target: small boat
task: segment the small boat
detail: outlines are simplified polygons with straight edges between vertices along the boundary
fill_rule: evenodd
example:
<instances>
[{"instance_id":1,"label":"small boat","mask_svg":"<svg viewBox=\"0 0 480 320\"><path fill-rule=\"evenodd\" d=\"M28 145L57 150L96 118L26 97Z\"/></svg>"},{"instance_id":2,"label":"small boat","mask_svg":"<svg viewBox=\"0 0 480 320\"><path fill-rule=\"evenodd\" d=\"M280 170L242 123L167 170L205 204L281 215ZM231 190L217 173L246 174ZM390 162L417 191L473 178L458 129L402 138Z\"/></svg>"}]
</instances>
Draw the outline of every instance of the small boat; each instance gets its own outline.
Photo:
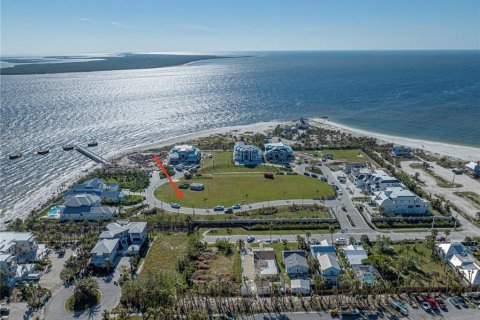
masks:
<instances>
[{"instance_id":1,"label":"small boat","mask_svg":"<svg viewBox=\"0 0 480 320\"><path fill-rule=\"evenodd\" d=\"M37 154L40 155L45 155L49 153L50 152L49 148L41 148L37 149Z\"/></svg>"},{"instance_id":2,"label":"small boat","mask_svg":"<svg viewBox=\"0 0 480 320\"><path fill-rule=\"evenodd\" d=\"M63 148L64 151L70 151L74 149L74 145L64 145Z\"/></svg>"},{"instance_id":3,"label":"small boat","mask_svg":"<svg viewBox=\"0 0 480 320\"><path fill-rule=\"evenodd\" d=\"M19 152L15 152L11 154L10 153L9 158L10 160L14 160L22 157L22 154Z\"/></svg>"},{"instance_id":4,"label":"small boat","mask_svg":"<svg viewBox=\"0 0 480 320\"><path fill-rule=\"evenodd\" d=\"M88 142L87 146L89 147L93 147L98 146L98 142L94 140L93 140L89 142Z\"/></svg>"}]
</instances>

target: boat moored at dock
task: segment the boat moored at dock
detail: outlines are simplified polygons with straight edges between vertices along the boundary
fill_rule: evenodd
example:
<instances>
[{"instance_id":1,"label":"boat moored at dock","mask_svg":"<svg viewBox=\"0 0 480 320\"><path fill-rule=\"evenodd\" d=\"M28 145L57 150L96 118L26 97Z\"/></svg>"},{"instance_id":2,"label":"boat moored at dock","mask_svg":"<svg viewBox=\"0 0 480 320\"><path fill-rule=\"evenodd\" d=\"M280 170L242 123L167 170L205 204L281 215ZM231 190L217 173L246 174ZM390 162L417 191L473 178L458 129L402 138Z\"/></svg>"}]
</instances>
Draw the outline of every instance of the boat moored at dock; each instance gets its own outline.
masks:
<instances>
[{"instance_id":1,"label":"boat moored at dock","mask_svg":"<svg viewBox=\"0 0 480 320\"><path fill-rule=\"evenodd\" d=\"M73 145L65 145L62 147L64 151L69 151L74 150L75 146Z\"/></svg>"},{"instance_id":2,"label":"boat moored at dock","mask_svg":"<svg viewBox=\"0 0 480 320\"><path fill-rule=\"evenodd\" d=\"M22 157L22 153L21 153L17 151L16 152L9 154L9 158L10 160L14 160Z\"/></svg>"},{"instance_id":3,"label":"boat moored at dock","mask_svg":"<svg viewBox=\"0 0 480 320\"><path fill-rule=\"evenodd\" d=\"M50 151L50 149L48 148L40 148L38 149L37 149L36 153L39 155L45 155L49 153Z\"/></svg>"},{"instance_id":4,"label":"boat moored at dock","mask_svg":"<svg viewBox=\"0 0 480 320\"><path fill-rule=\"evenodd\" d=\"M96 140L92 140L88 142L87 146L89 147L93 147L98 146L98 142Z\"/></svg>"}]
</instances>

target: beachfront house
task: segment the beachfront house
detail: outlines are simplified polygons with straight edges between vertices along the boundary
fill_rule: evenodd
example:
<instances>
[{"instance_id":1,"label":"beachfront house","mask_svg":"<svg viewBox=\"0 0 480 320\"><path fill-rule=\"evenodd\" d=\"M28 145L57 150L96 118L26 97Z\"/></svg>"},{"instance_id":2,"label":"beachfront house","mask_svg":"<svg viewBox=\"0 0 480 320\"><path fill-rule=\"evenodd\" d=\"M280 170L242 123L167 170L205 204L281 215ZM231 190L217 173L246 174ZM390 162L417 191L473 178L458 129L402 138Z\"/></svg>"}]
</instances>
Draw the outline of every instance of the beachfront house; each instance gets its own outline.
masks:
<instances>
[{"instance_id":1,"label":"beachfront house","mask_svg":"<svg viewBox=\"0 0 480 320\"><path fill-rule=\"evenodd\" d=\"M263 163L262 151L257 147L253 145L248 145L243 141L239 141L234 144L233 158L235 165L257 165Z\"/></svg>"},{"instance_id":2,"label":"beachfront house","mask_svg":"<svg viewBox=\"0 0 480 320\"><path fill-rule=\"evenodd\" d=\"M473 285L480 285L480 266L476 261L474 257L469 254L465 255L458 254L454 254L449 260L449 264L466 283Z\"/></svg>"},{"instance_id":3,"label":"beachfront house","mask_svg":"<svg viewBox=\"0 0 480 320\"><path fill-rule=\"evenodd\" d=\"M390 152L393 156L402 157L407 157L407 158L412 156L412 150L410 147L400 146L394 146L390 151Z\"/></svg>"},{"instance_id":4,"label":"beachfront house","mask_svg":"<svg viewBox=\"0 0 480 320\"><path fill-rule=\"evenodd\" d=\"M62 206L58 206L59 212L59 216L61 220L81 220L96 221L100 219L105 220L111 220L118 212L118 208L114 207L106 206L101 205L101 200L99 196L88 194L76 194L66 198L65 202Z\"/></svg>"},{"instance_id":5,"label":"beachfront house","mask_svg":"<svg viewBox=\"0 0 480 320\"><path fill-rule=\"evenodd\" d=\"M368 258L366 250L360 245L353 245L353 244L347 246L343 248L345 255L350 265L358 265L362 264L362 260L364 260Z\"/></svg>"},{"instance_id":6,"label":"beachfront house","mask_svg":"<svg viewBox=\"0 0 480 320\"><path fill-rule=\"evenodd\" d=\"M465 165L465 171L475 177L480 177L480 161L476 161L478 162L470 162Z\"/></svg>"},{"instance_id":7,"label":"beachfront house","mask_svg":"<svg viewBox=\"0 0 480 320\"><path fill-rule=\"evenodd\" d=\"M107 230L102 232L100 235L100 241L104 239L119 239L119 250L127 251L131 254L139 254L138 250L145 242L147 238L147 222L131 222L128 220L118 220L118 221L111 223L106 226Z\"/></svg>"},{"instance_id":8,"label":"beachfront house","mask_svg":"<svg viewBox=\"0 0 480 320\"><path fill-rule=\"evenodd\" d=\"M188 145L178 145L171 149L168 158L169 164L174 165L180 165L178 164L189 165L196 164L200 163L201 157L201 153L200 149L194 146Z\"/></svg>"},{"instance_id":9,"label":"beachfront house","mask_svg":"<svg viewBox=\"0 0 480 320\"><path fill-rule=\"evenodd\" d=\"M391 214L406 215L429 214L429 201L421 198L409 190L401 187L394 187L392 188L388 188L383 191L375 191L371 197L371 201L377 205L383 215Z\"/></svg>"},{"instance_id":10,"label":"beachfront house","mask_svg":"<svg viewBox=\"0 0 480 320\"><path fill-rule=\"evenodd\" d=\"M77 195L84 194L93 195L97 196L106 201L111 202L117 202L121 201L125 197L124 193L120 189L120 185L117 183L105 183L101 178L95 178L79 184L74 185L71 189L64 193L63 198L66 199L72 196Z\"/></svg>"},{"instance_id":11,"label":"beachfront house","mask_svg":"<svg viewBox=\"0 0 480 320\"><path fill-rule=\"evenodd\" d=\"M306 257L306 252L302 250L290 250L288 251L282 251L282 257L283 263L285 267L285 270L288 276L292 278L303 277L308 276L309 270L308 263Z\"/></svg>"},{"instance_id":12,"label":"beachfront house","mask_svg":"<svg viewBox=\"0 0 480 320\"><path fill-rule=\"evenodd\" d=\"M120 240L117 238L113 239L104 239L100 240L90 252L92 258L91 263L97 267L101 267L112 266L114 262L118 252L120 244Z\"/></svg>"},{"instance_id":13,"label":"beachfront house","mask_svg":"<svg viewBox=\"0 0 480 320\"><path fill-rule=\"evenodd\" d=\"M17 263L15 255L7 253L0 253L0 295L3 290L8 291L12 289L16 282L16 277Z\"/></svg>"},{"instance_id":14,"label":"beachfront house","mask_svg":"<svg viewBox=\"0 0 480 320\"><path fill-rule=\"evenodd\" d=\"M266 161L274 163L289 163L295 160L295 157L293 153L293 149L289 146L281 142L277 143L271 143L265 144L265 155Z\"/></svg>"},{"instance_id":15,"label":"beachfront house","mask_svg":"<svg viewBox=\"0 0 480 320\"><path fill-rule=\"evenodd\" d=\"M356 179L356 186L370 193L378 191L384 191L388 188L404 188L405 186L397 179L391 176L382 170L373 170L368 174L364 175L361 179Z\"/></svg>"},{"instance_id":16,"label":"beachfront house","mask_svg":"<svg viewBox=\"0 0 480 320\"><path fill-rule=\"evenodd\" d=\"M326 253L324 254L317 254L317 258L319 265L320 272L322 276L328 284L335 285L338 283L338 276L342 273L342 269L341 269L337 259L336 255Z\"/></svg>"}]
</instances>

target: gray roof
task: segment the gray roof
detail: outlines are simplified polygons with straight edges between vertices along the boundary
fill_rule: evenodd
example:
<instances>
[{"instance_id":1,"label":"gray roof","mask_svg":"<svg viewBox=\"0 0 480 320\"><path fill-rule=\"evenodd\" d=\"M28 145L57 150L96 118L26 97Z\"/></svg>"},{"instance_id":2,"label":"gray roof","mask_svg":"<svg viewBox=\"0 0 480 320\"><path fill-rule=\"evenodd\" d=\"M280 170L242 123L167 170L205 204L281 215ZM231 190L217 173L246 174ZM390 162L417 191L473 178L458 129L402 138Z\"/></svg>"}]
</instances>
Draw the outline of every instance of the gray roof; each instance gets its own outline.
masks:
<instances>
[{"instance_id":1,"label":"gray roof","mask_svg":"<svg viewBox=\"0 0 480 320\"><path fill-rule=\"evenodd\" d=\"M295 253L288 255L284 260L284 264L286 268L288 268L300 265L308 268L308 266L307 259L304 257L296 253Z\"/></svg>"},{"instance_id":2,"label":"gray roof","mask_svg":"<svg viewBox=\"0 0 480 320\"><path fill-rule=\"evenodd\" d=\"M90 206L94 205L100 201L100 197L96 196L97 195L85 194L78 194L70 196L65 200L64 206L68 207L75 207L86 206Z\"/></svg>"},{"instance_id":3,"label":"gray roof","mask_svg":"<svg viewBox=\"0 0 480 320\"><path fill-rule=\"evenodd\" d=\"M91 250L91 254L94 254L99 256L105 254L103 253L111 254L114 250L118 244L119 240L120 239L103 239L99 241L98 241L94 248Z\"/></svg>"},{"instance_id":4,"label":"gray roof","mask_svg":"<svg viewBox=\"0 0 480 320\"><path fill-rule=\"evenodd\" d=\"M322 255L318 255L318 259L319 263L321 269L324 270L331 268L335 268L336 269L341 270L337 259L334 255L330 254L324 254Z\"/></svg>"}]
</instances>

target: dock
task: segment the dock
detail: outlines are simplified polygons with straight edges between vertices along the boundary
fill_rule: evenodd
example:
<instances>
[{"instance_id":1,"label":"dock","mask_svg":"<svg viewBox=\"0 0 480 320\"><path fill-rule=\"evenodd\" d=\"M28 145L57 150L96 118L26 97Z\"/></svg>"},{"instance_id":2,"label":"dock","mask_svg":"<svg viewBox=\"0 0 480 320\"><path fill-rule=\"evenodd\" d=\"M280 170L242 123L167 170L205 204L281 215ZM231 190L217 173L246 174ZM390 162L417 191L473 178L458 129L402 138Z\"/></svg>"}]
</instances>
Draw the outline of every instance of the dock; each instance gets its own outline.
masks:
<instances>
[{"instance_id":1,"label":"dock","mask_svg":"<svg viewBox=\"0 0 480 320\"><path fill-rule=\"evenodd\" d=\"M76 151L77 151L85 156L90 159L98 163L107 164L107 160L89 150L86 149L78 145L75 145L74 147Z\"/></svg>"}]
</instances>

